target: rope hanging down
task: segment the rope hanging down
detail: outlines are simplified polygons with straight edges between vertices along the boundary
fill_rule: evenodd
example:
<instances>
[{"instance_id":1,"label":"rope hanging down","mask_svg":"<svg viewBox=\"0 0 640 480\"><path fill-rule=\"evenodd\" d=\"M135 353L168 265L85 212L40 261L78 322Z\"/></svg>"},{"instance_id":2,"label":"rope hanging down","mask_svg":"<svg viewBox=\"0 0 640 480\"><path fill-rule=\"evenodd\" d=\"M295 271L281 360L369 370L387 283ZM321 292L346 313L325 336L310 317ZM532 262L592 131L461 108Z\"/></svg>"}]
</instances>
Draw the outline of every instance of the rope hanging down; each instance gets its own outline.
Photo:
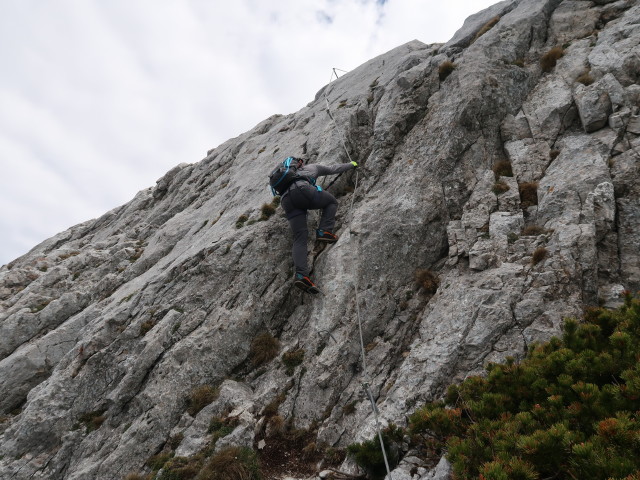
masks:
<instances>
[{"instance_id":1,"label":"rope hanging down","mask_svg":"<svg viewBox=\"0 0 640 480\"><path fill-rule=\"evenodd\" d=\"M377 408L375 400L370 390L368 381L369 377L367 369L361 317L360 310L358 278L357 273L354 276L354 284L356 312L358 323L359 335L361 351L361 356L364 380L362 384L364 391L368 398L371 404L376 426L377 433L379 440L388 477L388 480L392 480L392 477L384 445L379 419L379 412ZM325 88L324 96L329 116L340 133L343 146L349 160L352 161L346 143L346 136L336 121L331 111ZM353 219L353 207L358 185L359 173L356 169L355 184L349 209L351 216L350 222ZM338 78L335 67L332 72L332 76L329 83L331 83L334 74ZM356 242L356 251L355 258L359 258L358 249L358 242ZM335 180L326 187L329 188Z\"/></svg>"}]
</instances>

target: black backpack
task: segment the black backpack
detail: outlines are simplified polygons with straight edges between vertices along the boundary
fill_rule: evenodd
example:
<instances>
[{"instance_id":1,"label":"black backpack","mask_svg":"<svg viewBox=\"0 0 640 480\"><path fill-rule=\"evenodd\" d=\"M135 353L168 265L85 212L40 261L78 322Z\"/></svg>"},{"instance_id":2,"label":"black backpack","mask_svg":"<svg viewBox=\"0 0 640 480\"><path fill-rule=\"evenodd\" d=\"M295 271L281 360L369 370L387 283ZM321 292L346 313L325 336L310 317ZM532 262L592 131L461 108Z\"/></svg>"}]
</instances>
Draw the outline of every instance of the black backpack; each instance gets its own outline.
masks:
<instances>
[{"instance_id":1,"label":"black backpack","mask_svg":"<svg viewBox=\"0 0 640 480\"><path fill-rule=\"evenodd\" d=\"M293 157L287 157L284 161L275 168L269 175L269 182L273 196L283 195L292 183L297 180L304 178L297 174L297 159Z\"/></svg>"}]
</instances>

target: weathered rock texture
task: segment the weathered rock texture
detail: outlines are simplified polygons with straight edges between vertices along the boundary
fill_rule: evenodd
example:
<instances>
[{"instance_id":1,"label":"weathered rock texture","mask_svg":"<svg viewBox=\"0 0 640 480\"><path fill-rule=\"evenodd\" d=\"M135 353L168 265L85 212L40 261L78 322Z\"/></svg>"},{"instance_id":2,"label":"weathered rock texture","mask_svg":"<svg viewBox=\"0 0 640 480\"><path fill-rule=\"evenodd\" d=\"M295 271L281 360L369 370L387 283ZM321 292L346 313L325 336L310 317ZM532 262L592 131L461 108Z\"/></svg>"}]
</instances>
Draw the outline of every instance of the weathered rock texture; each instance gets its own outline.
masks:
<instances>
[{"instance_id":1,"label":"weathered rock texture","mask_svg":"<svg viewBox=\"0 0 640 480\"><path fill-rule=\"evenodd\" d=\"M256 445L265 438L264 407L278 399L278 414L299 428L317 427L317 442L339 447L373 436L374 420L360 383L369 381L383 421L402 424L419 403L440 396L450 382L480 371L485 363L523 355L528 345L558 333L563 319L598 303L615 306L620 291L640 289L640 111L640 6L634 1L507 0L471 17L448 44L426 45L414 40L370 61L323 88L312 102L295 114L270 117L250 131L210 151L201 162L177 166L127 204L51 238L0 270L0 429L0 477L16 479L120 479L130 472L149 471L144 462L172 439L178 455L192 456L208 442L207 424L212 415L234 415L238 426L218 444ZM311 298L292 289L289 228L281 212L261 222L261 205L271 201L265 180L274 163L289 155L306 156L316 163L347 161L339 132L326 113L325 95L356 159L365 169L354 192L355 175L347 173L331 188L340 200L337 245L310 251L314 277L325 295ZM251 361L251 341L266 332L279 340L279 356L260 367ZM193 418L186 410L188 393L201 385L219 386L220 396ZM394 478L447 478L446 461L432 471L419 466L410 451ZM439 273L440 287L434 295L425 293L413 278L419 267ZM354 289L358 284L369 377L363 379ZM543 74L539 60L554 46L563 46L564 54L550 72ZM287 372L280 355L301 348L304 353L302 364ZM500 162L510 162L514 176L498 178L491 169ZM441 81L438 68L446 59L455 63L456 69ZM482 36L476 35L495 15L500 20Z\"/></svg>"}]
</instances>

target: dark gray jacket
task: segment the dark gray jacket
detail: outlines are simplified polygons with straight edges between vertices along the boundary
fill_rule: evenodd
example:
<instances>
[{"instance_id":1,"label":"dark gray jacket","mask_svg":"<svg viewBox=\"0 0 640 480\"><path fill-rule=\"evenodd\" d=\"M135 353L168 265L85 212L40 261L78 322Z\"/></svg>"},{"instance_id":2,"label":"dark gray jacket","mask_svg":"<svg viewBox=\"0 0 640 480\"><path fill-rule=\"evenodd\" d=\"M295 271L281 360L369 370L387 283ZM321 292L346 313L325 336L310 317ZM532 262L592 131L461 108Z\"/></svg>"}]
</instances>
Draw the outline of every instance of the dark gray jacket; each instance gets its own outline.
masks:
<instances>
[{"instance_id":1,"label":"dark gray jacket","mask_svg":"<svg viewBox=\"0 0 640 480\"><path fill-rule=\"evenodd\" d=\"M354 166L350 163L342 163L338 164L330 165L311 164L305 165L296 171L301 176L314 180L321 176L338 174L354 168Z\"/></svg>"}]
</instances>

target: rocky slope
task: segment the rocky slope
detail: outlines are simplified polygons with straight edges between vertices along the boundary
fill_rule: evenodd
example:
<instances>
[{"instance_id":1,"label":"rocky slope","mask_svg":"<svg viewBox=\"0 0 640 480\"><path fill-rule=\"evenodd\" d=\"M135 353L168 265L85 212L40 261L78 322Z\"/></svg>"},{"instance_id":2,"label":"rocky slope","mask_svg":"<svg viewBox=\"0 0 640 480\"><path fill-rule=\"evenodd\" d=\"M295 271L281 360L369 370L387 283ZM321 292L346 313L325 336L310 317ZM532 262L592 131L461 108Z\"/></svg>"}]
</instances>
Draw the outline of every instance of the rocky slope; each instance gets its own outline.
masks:
<instances>
[{"instance_id":1,"label":"rocky slope","mask_svg":"<svg viewBox=\"0 0 640 480\"><path fill-rule=\"evenodd\" d=\"M469 18L449 43L433 45L412 41L370 61L326 86L312 102L295 114L270 117L250 131L210 151L202 162L179 165L127 204L51 238L0 270L0 478L121 479L131 472L150 472L145 460L170 446L177 456L193 456L212 439L207 430L212 416L234 417L234 429L215 446L269 444L267 416L276 413L297 428L310 430L316 443L339 447L373 436L375 423L361 384L368 381L383 421L402 424L417 405L442 394L447 385L508 356L521 357L529 345L558 333L562 320L598 303L614 306L622 289L640 289L640 177L640 6L635 1L507 0ZM354 158L365 167L354 193L355 175L346 173L331 189L340 199L338 243L326 249L311 249L314 277L325 295L311 298L293 290L288 226L281 209L269 218L260 208L271 201L265 178L275 163L292 154L323 163L348 161L342 146L341 128ZM394 473L394 479L445 478L446 461L431 471L409 454ZM192 410L194 388L215 386L218 398L198 412ZM416 283L415 273L422 268L436 272L441 282L434 295ZM360 302L368 377L362 374L354 285ZM274 339L278 356L259 359L259 339ZM554 66L548 52L555 46L562 54ZM447 60L456 66L448 76L439 70ZM325 96L338 123L337 129L327 114ZM510 166L514 176L495 174ZM348 460L342 470L356 471Z\"/></svg>"}]
</instances>

